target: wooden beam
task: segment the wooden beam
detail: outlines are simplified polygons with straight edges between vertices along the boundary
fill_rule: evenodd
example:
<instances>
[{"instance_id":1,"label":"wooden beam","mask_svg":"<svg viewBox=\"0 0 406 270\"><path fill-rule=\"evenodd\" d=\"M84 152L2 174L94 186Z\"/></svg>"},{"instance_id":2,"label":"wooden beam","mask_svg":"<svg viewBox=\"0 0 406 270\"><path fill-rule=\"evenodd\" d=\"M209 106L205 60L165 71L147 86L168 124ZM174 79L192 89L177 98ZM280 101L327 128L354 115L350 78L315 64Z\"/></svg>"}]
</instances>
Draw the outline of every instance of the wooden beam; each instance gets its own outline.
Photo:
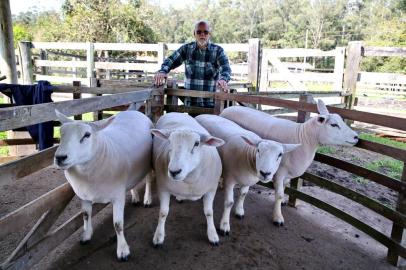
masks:
<instances>
[{"instance_id":1,"label":"wooden beam","mask_svg":"<svg viewBox=\"0 0 406 270\"><path fill-rule=\"evenodd\" d=\"M406 242L405 226L399 222L394 222L392 228L391 234L391 238L401 245L405 246ZM403 262L399 261L398 253L396 249L391 247L388 251L387 257L387 261L393 265L397 266L404 263L405 258L403 255ZM403 192L399 192L398 198L397 205L396 209L401 213L406 214L406 191L401 191ZM403 167L403 171L401 179L401 183L406 183L406 162L404 162Z\"/></svg>"},{"instance_id":2,"label":"wooden beam","mask_svg":"<svg viewBox=\"0 0 406 270\"><path fill-rule=\"evenodd\" d=\"M306 172L300 177L320 187L324 188L341 195L368 208L392 221L397 222L401 227L406 227L406 215L403 214L381 203L362 194L338 184L331 181L322 177Z\"/></svg>"},{"instance_id":3,"label":"wooden beam","mask_svg":"<svg viewBox=\"0 0 406 270\"><path fill-rule=\"evenodd\" d=\"M55 109L57 109L66 115L70 116L98 110L100 110L112 107L131 103L144 101L150 98L151 89L145 90L98 97L76 100L71 100L59 102L15 107L2 109L0 112L0 131L8 130L40 123L57 119L55 112Z\"/></svg>"},{"instance_id":4,"label":"wooden beam","mask_svg":"<svg viewBox=\"0 0 406 270\"><path fill-rule=\"evenodd\" d=\"M385 175L365 168L346 161L335 158L334 157L318 153L316 153L314 160L346 171L357 175L387 187L393 190L402 192L406 192L406 184L398 180Z\"/></svg>"},{"instance_id":5,"label":"wooden beam","mask_svg":"<svg viewBox=\"0 0 406 270\"><path fill-rule=\"evenodd\" d=\"M65 42L64 42L32 42L32 48L41 49L50 49L69 50L87 50L88 47L86 43Z\"/></svg>"},{"instance_id":6,"label":"wooden beam","mask_svg":"<svg viewBox=\"0 0 406 270\"><path fill-rule=\"evenodd\" d=\"M17 74L15 56L14 46L13 42L13 38L12 19L9 0L2 0L0 3L0 72L7 77L4 83L10 83L14 84L18 83L17 78Z\"/></svg>"},{"instance_id":7,"label":"wooden beam","mask_svg":"<svg viewBox=\"0 0 406 270\"><path fill-rule=\"evenodd\" d=\"M0 165L0 186L11 183L15 180L21 178L30 174L46 167L52 165L53 161L54 154L58 146L55 146L39 152L8 163Z\"/></svg>"},{"instance_id":8,"label":"wooden beam","mask_svg":"<svg viewBox=\"0 0 406 270\"><path fill-rule=\"evenodd\" d=\"M356 146L357 147L371 151L385 155L401 161L406 162L406 150L401 149L374 142L361 139L360 139Z\"/></svg>"},{"instance_id":9,"label":"wooden beam","mask_svg":"<svg viewBox=\"0 0 406 270\"><path fill-rule=\"evenodd\" d=\"M259 73L260 63L260 58L261 46L260 39L256 38L252 39L249 39L248 63L248 80L252 82L252 84L255 89L255 91L259 91L259 84L260 76L259 78L260 72Z\"/></svg>"},{"instance_id":10,"label":"wooden beam","mask_svg":"<svg viewBox=\"0 0 406 270\"><path fill-rule=\"evenodd\" d=\"M29 85L33 84L33 68L32 61L31 46L31 42L23 41L19 43L19 48L21 63L20 62L22 72L22 76L23 84L25 84Z\"/></svg>"},{"instance_id":11,"label":"wooden beam","mask_svg":"<svg viewBox=\"0 0 406 270\"><path fill-rule=\"evenodd\" d=\"M189 107L174 105L165 105L164 108L165 111L170 112L179 112L197 114L212 114L214 113L214 109L212 108L194 107Z\"/></svg>"},{"instance_id":12,"label":"wooden beam","mask_svg":"<svg viewBox=\"0 0 406 270\"><path fill-rule=\"evenodd\" d=\"M404 47L380 47L366 46L368 47L364 47L364 56L401 56L405 57L406 55L406 48Z\"/></svg>"},{"instance_id":13,"label":"wooden beam","mask_svg":"<svg viewBox=\"0 0 406 270\"><path fill-rule=\"evenodd\" d=\"M1 218L0 221L0 237L3 237L8 234L15 232L17 228L22 228L30 223L34 220L39 218L47 211L53 208L57 208L64 205L72 199L74 195L74 193L69 183L65 183L23 206Z\"/></svg>"},{"instance_id":14,"label":"wooden beam","mask_svg":"<svg viewBox=\"0 0 406 270\"><path fill-rule=\"evenodd\" d=\"M36 143L33 139L29 138L24 138L26 139L8 139L0 140L0 146L6 146L23 145L27 145L36 144ZM59 139L58 138L54 138L53 141L55 143L59 143Z\"/></svg>"},{"instance_id":15,"label":"wooden beam","mask_svg":"<svg viewBox=\"0 0 406 270\"><path fill-rule=\"evenodd\" d=\"M351 103L346 106L350 109L354 108L353 107L356 91L356 86L359 69L360 62L362 57L361 53L362 53L362 41L353 41L349 43L347 49L347 57L344 76L344 91L351 92L352 98L348 101Z\"/></svg>"},{"instance_id":16,"label":"wooden beam","mask_svg":"<svg viewBox=\"0 0 406 270\"><path fill-rule=\"evenodd\" d=\"M69 237L83 225L83 220L81 211L72 217L63 224L51 232L47 234L45 238L26 252L25 254L16 260L7 265L2 266L3 269L12 270L21 270L30 269L45 256L50 252L56 248L59 244ZM101 211L106 205L97 204L93 206L92 215L94 215Z\"/></svg>"}]
</instances>

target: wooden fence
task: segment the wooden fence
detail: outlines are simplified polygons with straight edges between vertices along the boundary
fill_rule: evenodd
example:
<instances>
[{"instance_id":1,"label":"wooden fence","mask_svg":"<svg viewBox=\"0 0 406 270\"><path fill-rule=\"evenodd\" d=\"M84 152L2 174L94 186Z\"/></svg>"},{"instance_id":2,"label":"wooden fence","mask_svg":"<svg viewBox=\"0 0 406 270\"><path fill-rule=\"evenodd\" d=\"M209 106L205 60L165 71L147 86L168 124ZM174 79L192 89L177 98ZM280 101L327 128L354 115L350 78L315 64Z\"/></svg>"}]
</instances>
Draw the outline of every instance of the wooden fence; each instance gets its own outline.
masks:
<instances>
[{"instance_id":1,"label":"wooden fence","mask_svg":"<svg viewBox=\"0 0 406 270\"><path fill-rule=\"evenodd\" d=\"M95 94L100 93L107 93L111 95L29 106L19 106L0 109L0 131L8 130L46 121L54 120L56 117L54 112L56 108L68 115L78 115L86 112L102 110L115 106L119 106L135 102L146 102L145 113L155 121L165 111L173 111L197 113L211 113L218 114L226 106L236 102L244 104L259 104L286 108L298 111L298 119L302 121L312 112L318 112L315 104L304 102L310 99L301 97L300 101L294 101L256 95L221 93L213 93L176 89L142 89L116 88L59 86L58 91L76 94L87 93ZM401 181L336 158L327 155L317 154L316 161L347 171L387 187L399 193L397 209L393 209L375 200L325 178L317 176L307 172L298 179L293 179L290 187L285 188L290 197L290 203L294 206L296 198L302 200L328 212L357 228L388 248L388 261L393 264L397 263L399 256L406 258L406 249L402 242L403 231L406 225L406 165L404 168ZM74 195L72 190L68 184L64 184L23 206L0 219L0 236L2 237L34 221L36 223L2 265L2 269L28 269L78 229L81 225L80 213L76 214L55 230L49 231L52 225ZM300 191L302 178L326 189L346 197L372 210L393 222L392 232L390 236L386 235L359 219L327 203ZM18 179L48 166L52 164L52 160L56 147L53 147L27 157L0 166L0 185L12 183ZM329 107L330 112L339 114L344 118L393 128L406 131L406 119L333 107ZM383 154L406 163L406 151L377 143L361 140L356 147ZM215 105L214 109L207 109L177 106L175 97L185 96L215 98ZM95 214L104 206L99 206Z\"/></svg>"}]
</instances>

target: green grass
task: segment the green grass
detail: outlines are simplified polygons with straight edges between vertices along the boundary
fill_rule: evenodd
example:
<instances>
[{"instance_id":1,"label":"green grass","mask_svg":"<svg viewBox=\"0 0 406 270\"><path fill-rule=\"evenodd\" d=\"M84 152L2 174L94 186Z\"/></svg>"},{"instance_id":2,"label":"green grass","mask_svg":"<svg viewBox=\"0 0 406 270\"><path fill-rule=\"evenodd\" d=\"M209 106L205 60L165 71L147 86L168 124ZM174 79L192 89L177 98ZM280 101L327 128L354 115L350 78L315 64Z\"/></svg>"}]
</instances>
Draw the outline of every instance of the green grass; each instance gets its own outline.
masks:
<instances>
[{"instance_id":1,"label":"green grass","mask_svg":"<svg viewBox=\"0 0 406 270\"><path fill-rule=\"evenodd\" d=\"M0 156L7 156L9 154L9 150L7 146L2 146L4 147L0 147ZM7 135L5 131L4 132L0 132L0 140L6 139L7 137Z\"/></svg>"},{"instance_id":2,"label":"green grass","mask_svg":"<svg viewBox=\"0 0 406 270\"><path fill-rule=\"evenodd\" d=\"M378 143L406 150L406 143L399 142L386 138L378 137L371 134L362 133L358 136L362 139Z\"/></svg>"},{"instance_id":3,"label":"green grass","mask_svg":"<svg viewBox=\"0 0 406 270\"><path fill-rule=\"evenodd\" d=\"M317 151L318 153L325 154L334 154L336 151L337 150L333 147L329 146L319 146L319 147Z\"/></svg>"},{"instance_id":4,"label":"green grass","mask_svg":"<svg viewBox=\"0 0 406 270\"><path fill-rule=\"evenodd\" d=\"M372 162L367 164L365 168L382 173L390 177L400 180L403 169L403 162L390 158L383 158L385 159L376 160Z\"/></svg>"}]
</instances>

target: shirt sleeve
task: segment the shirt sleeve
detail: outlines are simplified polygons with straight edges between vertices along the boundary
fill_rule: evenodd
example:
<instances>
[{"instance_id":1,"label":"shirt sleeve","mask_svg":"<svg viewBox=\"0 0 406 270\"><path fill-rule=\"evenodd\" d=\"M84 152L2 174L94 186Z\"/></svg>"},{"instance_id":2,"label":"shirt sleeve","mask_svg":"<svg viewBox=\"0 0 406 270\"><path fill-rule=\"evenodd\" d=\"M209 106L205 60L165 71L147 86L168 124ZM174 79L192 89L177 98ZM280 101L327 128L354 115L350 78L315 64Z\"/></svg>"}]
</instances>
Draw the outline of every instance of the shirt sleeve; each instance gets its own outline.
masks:
<instances>
[{"instance_id":1,"label":"shirt sleeve","mask_svg":"<svg viewBox=\"0 0 406 270\"><path fill-rule=\"evenodd\" d=\"M186 58L187 44L185 44L183 45L171 55L167 58L166 58L161 66L160 70L157 72L167 73L171 72L169 71L178 67L184 62Z\"/></svg>"},{"instance_id":2,"label":"shirt sleeve","mask_svg":"<svg viewBox=\"0 0 406 270\"><path fill-rule=\"evenodd\" d=\"M223 49L221 48L220 47L217 60L220 67L220 73L219 80L224 80L228 83L231 79L231 70L228 59Z\"/></svg>"}]
</instances>

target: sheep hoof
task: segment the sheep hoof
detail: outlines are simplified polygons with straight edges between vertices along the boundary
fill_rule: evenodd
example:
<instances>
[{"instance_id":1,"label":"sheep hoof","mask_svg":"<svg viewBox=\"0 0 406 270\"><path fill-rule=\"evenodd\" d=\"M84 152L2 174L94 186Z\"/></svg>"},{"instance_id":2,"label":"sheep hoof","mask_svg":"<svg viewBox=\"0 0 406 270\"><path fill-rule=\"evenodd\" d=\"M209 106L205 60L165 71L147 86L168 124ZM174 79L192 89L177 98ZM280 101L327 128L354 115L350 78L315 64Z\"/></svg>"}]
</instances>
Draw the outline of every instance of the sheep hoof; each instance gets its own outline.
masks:
<instances>
[{"instance_id":1,"label":"sheep hoof","mask_svg":"<svg viewBox=\"0 0 406 270\"><path fill-rule=\"evenodd\" d=\"M134 206L139 206L140 204L140 202L136 201L138 202L132 202L131 204Z\"/></svg>"},{"instance_id":2,"label":"sheep hoof","mask_svg":"<svg viewBox=\"0 0 406 270\"><path fill-rule=\"evenodd\" d=\"M152 207L151 204L143 204L143 207L146 208L151 208Z\"/></svg>"},{"instance_id":3,"label":"sheep hoof","mask_svg":"<svg viewBox=\"0 0 406 270\"><path fill-rule=\"evenodd\" d=\"M282 222L274 221L273 224L278 227L280 227L284 226L284 223Z\"/></svg>"},{"instance_id":4,"label":"sheep hoof","mask_svg":"<svg viewBox=\"0 0 406 270\"><path fill-rule=\"evenodd\" d=\"M117 259L121 262L127 262L128 261L130 256L128 255L124 256L123 256Z\"/></svg>"},{"instance_id":5,"label":"sheep hoof","mask_svg":"<svg viewBox=\"0 0 406 270\"><path fill-rule=\"evenodd\" d=\"M86 245L90 243L90 240L80 240L80 245Z\"/></svg>"},{"instance_id":6,"label":"sheep hoof","mask_svg":"<svg viewBox=\"0 0 406 270\"><path fill-rule=\"evenodd\" d=\"M163 247L163 243L159 243L157 244L153 243L153 247L156 249L159 249Z\"/></svg>"},{"instance_id":7,"label":"sheep hoof","mask_svg":"<svg viewBox=\"0 0 406 270\"><path fill-rule=\"evenodd\" d=\"M243 220L244 219L244 215L235 214L235 217L240 220Z\"/></svg>"},{"instance_id":8,"label":"sheep hoof","mask_svg":"<svg viewBox=\"0 0 406 270\"><path fill-rule=\"evenodd\" d=\"M220 228L220 234L223 236L229 236L230 234L230 232L229 231L221 230Z\"/></svg>"},{"instance_id":9,"label":"sheep hoof","mask_svg":"<svg viewBox=\"0 0 406 270\"><path fill-rule=\"evenodd\" d=\"M177 203L181 204L182 202L183 204L183 200L177 199L176 198Z\"/></svg>"},{"instance_id":10,"label":"sheep hoof","mask_svg":"<svg viewBox=\"0 0 406 270\"><path fill-rule=\"evenodd\" d=\"M281 206L286 206L287 204L286 200L285 202L284 200L281 204Z\"/></svg>"},{"instance_id":11,"label":"sheep hoof","mask_svg":"<svg viewBox=\"0 0 406 270\"><path fill-rule=\"evenodd\" d=\"M211 242L209 243L213 246L219 246L219 242L218 241L214 242L209 241Z\"/></svg>"}]
</instances>

